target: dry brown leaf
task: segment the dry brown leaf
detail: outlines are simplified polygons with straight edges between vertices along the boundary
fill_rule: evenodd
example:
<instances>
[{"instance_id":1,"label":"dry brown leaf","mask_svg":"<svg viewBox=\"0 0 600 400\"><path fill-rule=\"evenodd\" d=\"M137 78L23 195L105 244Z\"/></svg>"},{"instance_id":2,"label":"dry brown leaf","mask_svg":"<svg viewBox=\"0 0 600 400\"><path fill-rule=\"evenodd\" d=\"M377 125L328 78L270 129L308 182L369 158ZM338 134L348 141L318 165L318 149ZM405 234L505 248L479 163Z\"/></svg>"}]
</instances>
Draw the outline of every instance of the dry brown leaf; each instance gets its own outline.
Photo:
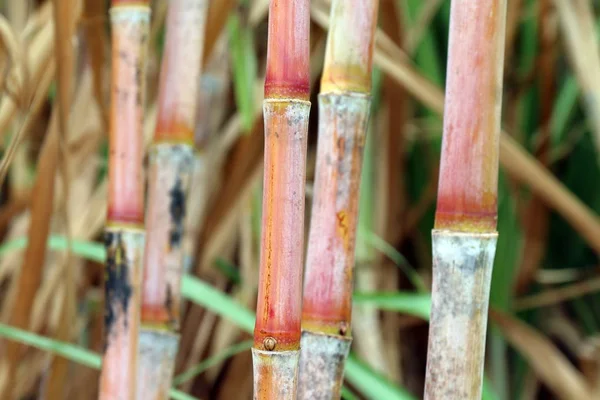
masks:
<instances>
[{"instance_id":1,"label":"dry brown leaf","mask_svg":"<svg viewBox=\"0 0 600 400\"><path fill-rule=\"evenodd\" d=\"M255 26L267 15L269 6L269 0L255 0L252 4L249 13L249 21L251 26Z\"/></svg>"},{"instance_id":2,"label":"dry brown leaf","mask_svg":"<svg viewBox=\"0 0 600 400\"><path fill-rule=\"evenodd\" d=\"M258 274L258 259L252 255L253 250L258 248L253 241L252 222L251 223L252 212L249 199L247 199L237 208L238 214L238 230L239 238L240 276L242 282L252 282ZM217 324L214 330L214 339L210 350L209 357L219 354L228 347L235 343L242 331L237 325L229 321L221 319ZM231 293L231 297L240 304L252 309L256 307L256 290L255 285L246 284L235 288ZM206 375L211 380L217 379L220 368L216 367L209 370ZM252 179L254 188L262 177L262 173L257 176Z\"/></svg>"},{"instance_id":3,"label":"dry brown leaf","mask_svg":"<svg viewBox=\"0 0 600 400\"><path fill-rule=\"evenodd\" d=\"M9 93L15 89L7 86L16 79L17 91L21 91L23 84L24 86L23 76L18 74L18 72L23 72L22 55L17 37L6 18L0 14L0 48L6 55L2 60L2 71L0 71L0 89L9 91ZM13 73L17 71L17 75ZM14 100L21 100L18 98ZM17 93L17 98L19 93Z\"/></svg>"},{"instance_id":4,"label":"dry brown leaf","mask_svg":"<svg viewBox=\"0 0 600 400\"><path fill-rule=\"evenodd\" d=\"M570 285L564 286L558 288L545 290L529 296L520 298L515 300L513 307L514 311L522 311L534 308L545 307L563 302L592 293L600 291L600 277L590 279L586 279L580 282L574 283Z\"/></svg>"},{"instance_id":5,"label":"dry brown leaf","mask_svg":"<svg viewBox=\"0 0 600 400\"><path fill-rule=\"evenodd\" d=\"M517 34L521 21L521 12L523 0L508 0L507 9L506 37L505 42L505 64L510 65L511 60L514 49L515 41Z\"/></svg>"},{"instance_id":6,"label":"dry brown leaf","mask_svg":"<svg viewBox=\"0 0 600 400\"><path fill-rule=\"evenodd\" d=\"M583 100L586 107L587 115L592 125L598 153L597 159L600 163L600 78L600 46L596 32L593 7L591 0L554 0L554 4L558 12L561 27L566 40L568 54L580 87L584 95Z\"/></svg>"},{"instance_id":7,"label":"dry brown leaf","mask_svg":"<svg viewBox=\"0 0 600 400\"><path fill-rule=\"evenodd\" d=\"M47 67L45 72L36 88L36 92L32 101L27 110L23 120L17 132L11 139L10 143L3 156L0 166L0 185L4 182L10 166L20 148L19 147L26 138L32 127L37 122L36 118L42 107L46 102L48 89L54 78L55 74L55 66L53 61Z\"/></svg>"},{"instance_id":8,"label":"dry brown leaf","mask_svg":"<svg viewBox=\"0 0 600 400\"><path fill-rule=\"evenodd\" d=\"M207 17L204 50L204 54L202 59L204 64L206 64L210 58L211 53L217 42L232 10L237 3L235 0L220 0L216 1L211 1Z\"/></svg>"},{"instance_id":9,"label":"dry brown leaf","mask_svg":"<svg viewBox=\"0 0 600 400\"><path fill-rule=\"evenodd\" d=\"M37 33L35 37L29 45L26 61L22 67L18 67L14 72L16 76L26 76L29 78L27 87L33 87L37 88L50 62L54 48L54 36L53 25L50 20L45 20L43 27ZM17 105L11 97L3 96L0 102L0 139L8 132L7 128L12 121L16 114L17 109ZM24 93L17 94L16 97L26 97L27 89L23 87Z\"/></svg>"},{"instance_id":10,"label":"dry brown leaf","mask_svg":"<svg viewBox=\"0 0 600 400\"><path fill-rule=\"evenodd\" d=\"M84 8L81 22L83 26L86 40L89 50L90 63L93 71L94 89L95 98L98 105L102 111L102 120L106 130L108 126L108 110L104 94L104 72L106 45L106 37L104 28L106 20L105 13L105 6L104 2L96 0L85 0Z\"/></svg>"},{"instance_id":11,"label":"dry brown leaf","mask_svg":"<svg viewBox=\"0 0 600 400\"><path fill-rule=\"evenodd\" d=\"M48 131L38 163L38 175L32 192L31 209L31 221L28 236L28 244L17 284L17 296L10 320L10 325L22 329L28 329L34 299L41 282L46 254L46 247L53 207L53 202L48 200L54 198L55 174L58 161L58 148L59 144L58 125L58 115L55 108L52 116ZM3 382L14 382L14 376L21 354L22 345L17 342L7 341L5 349L3 366L7 379ZM0 393L10 393L10 388L0 389Z\"/></svg>"},{"instance_id":12,"label":"dry brown leaf","mask_svg":"<svg viewBox=\"0 0 600 400\"><path fill-rule=\"evenodd\" d=\"M75 22L79 16L80 1L66 0L53 0L54 8L55 50L55 56L57 67L57 96L59 111L59 128L60 132L59 147L60 156L59 167L62 179L63 197L61 212L68 243L71 239L71 224L69 208L69 203L71 187L70 158L68 144L69 136L69 119L72 97L72 84L74 68L74 58L73 41ZM70 246L67 247L65 263L67 267L63 276L64 299L60 312L58 328L56 332L56 339L67 342L71 342L72 324L76 314L76 302L74 265ZM68 360L61 357L56 357L51 364L49 374L44 391L44 397L50 399L59 399L65 396L66 391Z\"/></svg>"},{"instance_id":13,"label":"dry brown leaf","mask_svg":"<svg viewBox=\"0 0 600 400\"><path fill-rule=\"evenodd\" d=\"M27 20L30 7L28 1L11 1L6 3L7 13L8 18L16 33L20 33L25 27Z\"/></svg>"},{"instance_id":14,"label":"dry brown leaf","mask_svg":"<svg viewBox=\"0 0 600 400\"><path fill-rule=\"evenodd\" d=\"M591 389L582 375L556 347L544 336L524 323L506 314L491 309L490 317L502 332L507 341L526 359L537 375L559 398L567 400L593 400Z\"/></svg>"},{"instance_id":15,"label":"dry brown leaf","mask_svg":"<svg viewBox=\"0 0 600 400\"><path fill-rule=\"evenodd\" d=\"M580 345L578 352L580 368L581 368L586 379L592 388L594 398L600 398L600 337L596 336L593 336Z\"/></svg>"}]
</instances>

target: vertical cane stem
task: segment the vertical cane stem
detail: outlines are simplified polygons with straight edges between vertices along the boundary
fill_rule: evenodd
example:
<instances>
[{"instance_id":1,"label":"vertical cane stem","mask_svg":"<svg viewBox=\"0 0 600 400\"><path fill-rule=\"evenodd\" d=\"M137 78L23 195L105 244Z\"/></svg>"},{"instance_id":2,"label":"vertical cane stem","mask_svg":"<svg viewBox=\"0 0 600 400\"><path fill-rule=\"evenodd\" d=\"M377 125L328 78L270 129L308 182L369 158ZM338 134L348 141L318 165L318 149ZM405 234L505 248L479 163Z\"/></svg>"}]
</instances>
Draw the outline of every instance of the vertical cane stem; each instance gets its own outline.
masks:
<instances>
[{"instance_id":1,"label":"vertical cane stem","mask_svg":"<svg viewBox=\"0 0 600 400\"><path fill-rule=\"evenodd\" d=\"M130 400L135 398L139 325L140 317L140 289L145 235L143 230L144 212L143 179L143 131L144 77L150 14L148 2L113 1L110 12L112 31L112 75L109 129L110 133L108 208L105 232L105 243L107 254L105 278L105 347L100 382L100 399L110 400L117 399Z\"/></svg>"},{"instance_id":2,"label":"vertical cane stem","mask_svg":"<svg viewBox=\"0 0 600 400\"><path fill-rule=\"evenodd\" d=\"M168 4L165 47L161 68L158 103L158 118L153 143L150 150L148 177L148 207L146 215L147 238L145 250L145 263L143 280L140 343L140 365L138 373L138 399L167 399L173 373L179 340L181 297L181 283L184 259L183 242L187 200L194 160L194 133L199 81L204 40L208 0L172 0Z\"/></svg>"},{"instance_id":3,"label":"vertical cane stem","mask_svg":"<svg viewBox=\"0 0 600 400\"><path fill-rule=\"evenodd\" d=\"M302 399L334 399L340 397L345 361L351 345L351 303L360 182L363 152L370 110L372 57L378 6L378 0L363 0L352 2L335 0L332 4L325 62L319 98L319 128L314 195L308 246L302 317L302 345L298 396Z\"/></svg>"},{"instance_id":4,"label":"vertical cane stem","mask_svg":"<svg viewBox=\"0 0 600 400\"><path fill-rule=\"evenodd\" d=\"M265 128L264 182L262 217L262 234L256 323L254 333L253 361L254 369L254 399L295 399L300 341L301 304L304 222L304 197L308 120L311 105L309 101L309 37L310 21L308 0L270 0L265 100L263 104Z\"/></svg>"},{"instance_id":5,"label":"vertical cane stem","mask_svg":"<svg viewBox=\"0 0 600 400\"><path fill-rule=\"evenodd\" d=\"M506 7L506 0L485 0L474 2L467 0L452 0L451 8L444 129L435 226L433 233L433 274L432 301L425 389L425 399L460 399L473 400L481 398L487 318L492 268L496 249L497 197L498 169Z\"/></svg>"}]
</instances>

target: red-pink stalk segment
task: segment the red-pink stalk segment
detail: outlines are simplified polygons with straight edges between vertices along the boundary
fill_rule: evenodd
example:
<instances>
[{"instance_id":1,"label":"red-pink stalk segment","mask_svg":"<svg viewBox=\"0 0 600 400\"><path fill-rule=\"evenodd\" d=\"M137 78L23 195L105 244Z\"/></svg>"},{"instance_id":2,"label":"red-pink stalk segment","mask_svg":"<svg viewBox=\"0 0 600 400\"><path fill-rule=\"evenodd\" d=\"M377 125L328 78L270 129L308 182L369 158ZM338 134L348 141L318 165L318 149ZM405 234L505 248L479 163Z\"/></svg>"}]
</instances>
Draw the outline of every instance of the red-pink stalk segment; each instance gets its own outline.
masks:
<instances>
[{"instance_id":1,"label":"red-pink stalk segment","mask_svg":"<svg viewBox=\"0 0 600 400\"><path fill-rule=\"evenodd\" d=\"M112 32L112 72L109 132L109 172L107 224L105 230L106 261L105 300L105 347L101 372L99 398L105 400L131 400L137 396L136 377L138 362L138 340L140 320L141 284L145 235L143 228L144 219L143 172L143 130L144 79L150 20L150 9L147 3L139 1L135 5L122 1L113 1L110 13Z\"/></svg>"},{"instance_id":2,"label":"red-pink stalk segment","mask_svg":"<svg viewBox=\"0 0 600 400\"><path fill-rule=\"evenodd\" d=\"M180 289L184 263L183 240L187 198L193 168L194 132L198 93L198 85L201 69L208 0L170 0L167 13L165 47L162 61L159 88L157 123L153 143L150 150L148 177L148 208L146 212L146 222L147 234L141 311L142 325L140 336L140 367L138 373L138 400L168 399L179 340L181 297Z\"/></svg>"},{"instance_id":3,"label":"red-pink stalk segment","mask_svg":"<svg viewBox=\"0 0 600 400\"><path fill-rule=\"evenodd\" d=\"M433 273L432 300L425 388L425 399L476 400L481 398L487 320L492 269L496 250L497 193L498 165L506 9L507 0L452 0L451 9L444 128L435 228L433 232Z\"/></svg>"},{"instance_id":4,"label":"red-pink stalk segment","mask_svg":"<svg viewBox=\"0 0 600 400\"><path fill-rule=\"evenodd\" d=\"M295 399L300 342L302 287L306 152L309 113L311 105L309 101L309 33L310 27L309 0L270 0L265 100L263 104L265 127L264 184L262 215L261 249L256 322L254 333L253 361L254 373L254 398L268 400Z\"/></svg>"}]
</instances>

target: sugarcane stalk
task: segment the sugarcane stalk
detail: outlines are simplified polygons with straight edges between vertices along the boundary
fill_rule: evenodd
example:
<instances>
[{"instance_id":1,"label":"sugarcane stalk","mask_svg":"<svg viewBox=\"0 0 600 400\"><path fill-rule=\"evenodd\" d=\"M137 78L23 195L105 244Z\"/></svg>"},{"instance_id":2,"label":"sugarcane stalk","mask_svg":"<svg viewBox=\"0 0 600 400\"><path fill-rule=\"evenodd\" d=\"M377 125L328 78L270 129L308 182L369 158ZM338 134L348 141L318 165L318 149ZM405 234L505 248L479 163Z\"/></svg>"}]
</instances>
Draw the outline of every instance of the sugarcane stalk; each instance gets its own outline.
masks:
<instances>
[{"instance_id":1,"label":"sugarcane stalk","mask_svg":"<svg viewBox=\"0 0 600 400\"><path fill-rule=\"evenodd\" d=\"M217 45L210 61L206 64L205 71L199 81L199 95L197 105L195 135L195 148L193 172L188 197L195 200L189 203L185 219L184 246L184 272L189 273L192 269L198 239L204 220L206 209L215 190L215 175L220 176L221 162L224 155L219 151L214 152L215 136L224 118L230 79L226 36L223 36Z\"/></svg>"},{"instance_id":2,"label":"sugarcane stalk","mask_svg":"<svg viewBox=\"0 0 600 400\"><path fill-rule=\"evenodd\" d=\"M432 233L433 259L432 308L431 313L425 387L425 399L460 399L473 400L481 398L488 309L492 269L496 248L498 166L506 10L507 0L452 0L451 7L448 64L443 139L435 225Z\"/></svg>"},{"instance_id":3,"label":"sugarcane stalk","mask_svg":"<svg viewBox=\"0 0 600 400\"><path fill-rule=\"evenodd\" d=\"M112 74L109 128L109 177L107 223L105 230L105 244L107 253L105 275L105 345L100 382L100 399L112 400L116 399L131 400L136 396L136 380L140 316L141 282L145 237L144 228L143 132L144 77L150 14L148 1L115 1L110 10L110 18L112 29Z\"/></svg>"},{"instance_id":4,"label":"sugarcane stalk","mask_svg":"<svg viewBox=\"0 0 600 400\"><path fill-rule=\"evenodd\" d=\"M311 105L309 99L309 41L310 27L309 0L271 0L269 7L268 46L263 106L265 129L265 140L261 248L256 322L254 332L254 345L252 349L255 399L294 399L296 391L300 340L304 236L305 182L308 122Z\"/></svg>"},{"instance_id":5,"label":"sugarcane stalk","mask_svg":"<svg viewBox=\"0 0 600 400\"><path fill-rule=\"evenodd\" d=\"M200 80L200 90L196 118L195 145L194 166L189 196L193 200L189 204L186 217L184 239L184 274L195 273L196 257L200 233L203 228L207 210L216 198L215 194L219 187L219 183L223 173L222 169L226 153L219 146L221 136L216 135L223 121L225 115L230 85L228 43L226 35L222 35L214 50L210 61L206 63L203 74ZM183 338L188 337L185 332L192 331L192 339L185 350L184 343L180 344L181 350L186 354L175 369L184 370L191 368L197 364L205 352L208 339L213 336L217 315L208 313L202 320L198 330L196 313L188 313L181 334ZM185 391L189 391L193 384L193 380L187 380L180 388Z\"/></svg>"},{"instance_id":6,"label":"sugarcane stalk","mask_svg":"<svg viewBox=\"0 0 600 400\"><path fill-rule=\"evenodd\" d=\"M151 146L148 175L148 207L146 215L147 239L145 249L145 263L142 290L142 300L138 384L138 399L167 399L174 368L179 339L181 296L180 289L183 270L183 237L187 198L193 166L195 116L202 56L208 0L173 0L168 4L165 48L162 61L159 88L157 123L153 142Z\"/></svg>"},{"instance_id":7,"label":"sugarcane stalk","mask_svg":"<svg viewBox=\"0 0 600 400\"><path fill-rule=\"evenodd\" d=\"M302 399L329 399L340 398L344 367L351 343L351 304L360 182L363 152L370 110L372 57L378 6L378 0L362 0L350 3L342 0L334 0L332 4L324 70L319 98L319 131L313 204L308 246L302 317L302 337L298 396Z\"/></svg>"},{"instance_id":8,"label":"sugarcane stalk","mask_svg":"<svg viewBox=\"0 0 600 400\"><path fill-rule=\"evenodd\" d=\"M383 334L382 323L379 309L366 305L353 304L353 311L354 321L352 325L353 341L356 354L373 369L390 377L389 364L386 359L387 354ZM363 165L361 178L357 230L364 232L376 232L376 223L375 207L377 193L375 189L378 178L375 165L376 157L375 140L381 137L376 130L378 125L371 119L367 133L363 157ZM377 291L379 278L382 271L378 267L378 256L371 244L364 240L360 240L356 242L355 255L355 291L366 293Z\"/></svg>"}]
</instances>

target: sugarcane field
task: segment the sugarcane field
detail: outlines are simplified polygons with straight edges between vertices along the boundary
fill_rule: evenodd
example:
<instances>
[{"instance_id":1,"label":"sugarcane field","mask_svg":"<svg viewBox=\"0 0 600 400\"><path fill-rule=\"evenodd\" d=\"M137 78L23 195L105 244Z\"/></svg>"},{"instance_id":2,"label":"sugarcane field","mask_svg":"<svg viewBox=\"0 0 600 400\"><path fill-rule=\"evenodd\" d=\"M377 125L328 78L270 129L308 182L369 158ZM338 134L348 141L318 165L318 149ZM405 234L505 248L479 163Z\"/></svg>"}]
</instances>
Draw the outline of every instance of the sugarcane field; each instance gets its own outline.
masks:
<instances>
[{"instance_id":1,"label":"sugarcane field","mask_svg":"<svg viewBox=\"0 0 600 400\"><path fill-rule=\"evenodd\" d=\"M0 0L0 400L600 400L600 0Z\"/></svg>"}]
</instances>

